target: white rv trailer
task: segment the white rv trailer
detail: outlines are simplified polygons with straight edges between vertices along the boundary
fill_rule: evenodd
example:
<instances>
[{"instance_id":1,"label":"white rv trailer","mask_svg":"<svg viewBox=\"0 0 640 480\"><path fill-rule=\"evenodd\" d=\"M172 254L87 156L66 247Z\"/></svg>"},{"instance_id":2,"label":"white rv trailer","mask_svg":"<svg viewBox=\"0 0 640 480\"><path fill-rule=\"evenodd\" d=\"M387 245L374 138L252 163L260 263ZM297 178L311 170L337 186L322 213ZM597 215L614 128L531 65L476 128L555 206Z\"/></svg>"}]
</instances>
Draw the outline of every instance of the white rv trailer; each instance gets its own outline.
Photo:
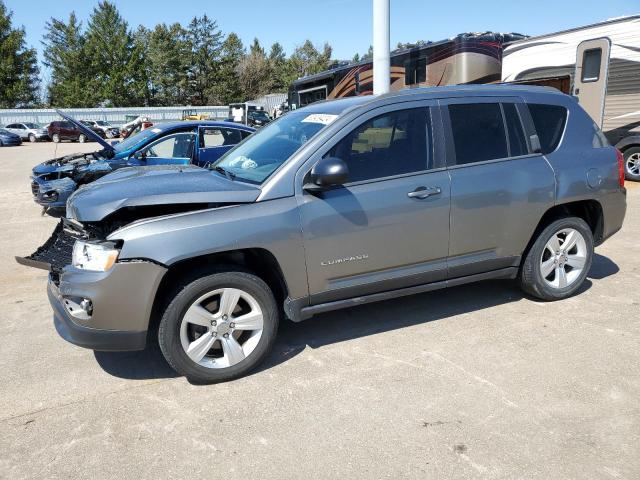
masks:
<instances>
[{"instance_id":1,"label":"white rv trailer","mask_svg":"<svg viewBox=\"0 0 640 480\"><path fill-rule=\"evenodd\" d=\"M640 14L610 20L595 24L513 42L503 51L502 70L502 81L520 83L552 86L566 93L576 96L581 104L603 130L610 142L622 151L625 157L626 177L632 180L640 181Z\"/></svg>"}]
</instances>

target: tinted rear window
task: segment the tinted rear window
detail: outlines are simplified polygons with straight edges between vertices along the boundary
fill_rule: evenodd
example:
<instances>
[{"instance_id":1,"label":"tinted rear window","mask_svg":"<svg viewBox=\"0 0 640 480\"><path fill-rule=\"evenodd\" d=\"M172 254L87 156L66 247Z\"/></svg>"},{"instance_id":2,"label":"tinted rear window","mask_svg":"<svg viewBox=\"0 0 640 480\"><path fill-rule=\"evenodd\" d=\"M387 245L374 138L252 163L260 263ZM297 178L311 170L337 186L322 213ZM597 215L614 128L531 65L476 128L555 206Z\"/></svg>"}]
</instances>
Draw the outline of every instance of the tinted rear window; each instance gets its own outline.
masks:
<instances>
[{"instance_id":1,"label":"tinted rear window","mask_svg":"<svg viewBox=\"0 0 640 480\"><path fill-rule=\"evenodd\" d=\"M557 148L562 136L566 122L567 114L567 109L561 106L540 104L528 104L535 128L541 144L543 154L547 154L552 152Z\"/></svg>"},{"instance_id":2,"label":"tinted rear window","mask_svg":"<svg viewBox=\"0 0 640 480\"><path fill-rule=\"evenodd\" d=\"M456 164L460 165L508 157L508 148L501 109L499 103L479 103L475 104L460 104L448 105L456 155Z\"/></svg>"}]
</instances>

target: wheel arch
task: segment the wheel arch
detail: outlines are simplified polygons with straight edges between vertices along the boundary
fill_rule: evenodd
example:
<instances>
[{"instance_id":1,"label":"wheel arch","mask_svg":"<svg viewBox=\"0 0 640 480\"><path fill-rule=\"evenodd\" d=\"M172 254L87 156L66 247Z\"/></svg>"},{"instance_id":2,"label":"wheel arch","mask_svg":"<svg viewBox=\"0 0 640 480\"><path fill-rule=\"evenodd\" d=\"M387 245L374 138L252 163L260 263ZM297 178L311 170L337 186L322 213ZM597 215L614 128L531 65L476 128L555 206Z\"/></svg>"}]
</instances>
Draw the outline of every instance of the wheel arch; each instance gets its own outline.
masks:
<instances>
[{"instance_id":1,"label":"wheel arch","mask_svg":"<svg viewBox=\"0 0 640 480\"><path fill-rule=\"evenodd\" d=\"M241 249L218 252L193 257L181 260L170 265L158 287L154 300L149 325L150 329L158 324L164 310L172 298L172 293L182 285L189 283L205 274L230 270L243 271L254 274L263 280L272 291L278 305L282 308L289 291L282 269L274 254L265 248L246 248Z\"/></svg>"},{"instance_id":2,"label":"wheel arch","mask_svg":"<svg viewBox=\"0 0 640 480\"><path fill-rule=\"evenodd\" d=\"M552 206L543 214L534 231L523 253L521 258L525 258L539 234L550 224L557 219L571 216L581 218L588 224L592 232L594 240L594 245L598 245L603 241L604 219L604 215L602 205L597 200L591 199L569 202Z\"/></svg>"},{"instance_id":3,"label":"wheel arch","mask_svg":"<svg viewBox=\"0 0 640 480\"><path fill-rule=\"evenodd\" d=\"M640 135L631 135L633 136L628 136L624 138L615 145L617 149L624 153L627 149L635 147L640 147Z\"/></svg>"}]
</instances>

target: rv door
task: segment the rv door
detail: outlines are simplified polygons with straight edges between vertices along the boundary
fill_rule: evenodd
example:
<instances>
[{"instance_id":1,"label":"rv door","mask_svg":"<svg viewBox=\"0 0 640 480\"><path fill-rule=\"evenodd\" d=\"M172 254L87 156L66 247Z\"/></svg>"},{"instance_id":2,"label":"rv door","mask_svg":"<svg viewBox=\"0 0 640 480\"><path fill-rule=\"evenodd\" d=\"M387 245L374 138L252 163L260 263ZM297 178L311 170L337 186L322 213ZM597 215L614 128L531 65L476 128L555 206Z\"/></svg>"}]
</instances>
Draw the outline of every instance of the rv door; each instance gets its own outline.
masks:
<instances>
[{"instance_id":1,"label":"rv door","mask_svg":"<svg viewBox=\"0 0 640 480\"><path fill-rule=\"evenodd\" d=\"M597 38L583 41L578 45L574 78L574 89L573 93L578 99L581 105L592 118L598 126L602 126L606 93L607 89L609 60L610 56L611 42L609 38Z\"/></svg>"}]
</instances>

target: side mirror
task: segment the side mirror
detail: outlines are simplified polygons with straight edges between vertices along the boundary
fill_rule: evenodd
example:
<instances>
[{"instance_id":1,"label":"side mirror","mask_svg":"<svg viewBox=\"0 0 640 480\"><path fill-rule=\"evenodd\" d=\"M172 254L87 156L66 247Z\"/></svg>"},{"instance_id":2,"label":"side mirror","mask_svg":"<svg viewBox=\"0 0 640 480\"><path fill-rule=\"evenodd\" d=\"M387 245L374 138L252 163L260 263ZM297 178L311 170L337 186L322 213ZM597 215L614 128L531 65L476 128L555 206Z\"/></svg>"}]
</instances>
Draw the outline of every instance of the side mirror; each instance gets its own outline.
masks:
<instances>
[{"instance_id":1,"label":"side mirror","mask_svg":"<svg viewBox=\"0 0 640 480\"><path fill-rule=\"evenodd\" d=\"M145 151L136 151L133 156L137 159L142 161L146 161L147 157L147 155Z\"/></svg>"},{"instance_id":2,"label":"side mirror","mask_svg":"<svg viewBox=\"0 0 640 480\"><path fill-rule=\"evenodd\" d=\"M535 134L530 136L530 143L532 150L533 153L541 153L542 151L541 144L539 138L537 134Z\"/></svg>"},{"instance_id":3,"label":"side mirror","mask_svg":"<svg viewBox=\"0 0 640 480\"><path fill-rule=\"evenodd\" d=\"M310 182L303 187L308 191L319 191L327 189L333 186L342 185L348 181L348 167L344 161L336 157L326 157L317 162L310 172Z\"/></svg>"}]
</instances>

